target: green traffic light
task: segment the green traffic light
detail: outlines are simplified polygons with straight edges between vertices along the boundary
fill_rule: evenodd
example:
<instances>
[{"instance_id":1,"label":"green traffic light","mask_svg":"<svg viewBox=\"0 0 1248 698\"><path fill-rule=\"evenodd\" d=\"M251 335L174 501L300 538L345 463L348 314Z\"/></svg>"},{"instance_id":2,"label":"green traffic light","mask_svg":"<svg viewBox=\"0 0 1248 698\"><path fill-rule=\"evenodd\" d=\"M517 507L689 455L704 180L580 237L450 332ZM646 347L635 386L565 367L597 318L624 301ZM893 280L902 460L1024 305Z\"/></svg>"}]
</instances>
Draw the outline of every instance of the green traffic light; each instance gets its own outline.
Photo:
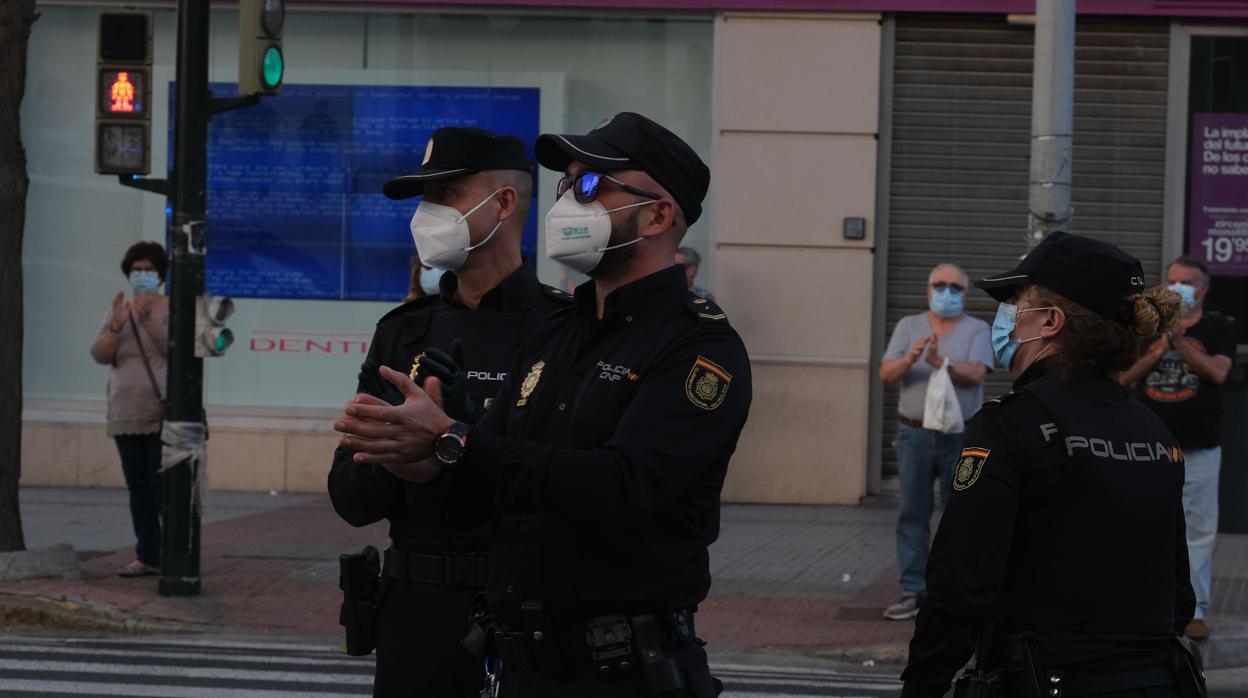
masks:
<instances>
[{"instance_id":1,"label":"green traffic light","mask_svg":"<svg viewBox=\"0 0 1248 698\"><path fill-rule=\"evenodd\" d=\"M281 85L284 74L284 58L281 49L277 46L271 45L264 50L261 75L265 89L275 89Z\"/></svg>"}]
</instances>

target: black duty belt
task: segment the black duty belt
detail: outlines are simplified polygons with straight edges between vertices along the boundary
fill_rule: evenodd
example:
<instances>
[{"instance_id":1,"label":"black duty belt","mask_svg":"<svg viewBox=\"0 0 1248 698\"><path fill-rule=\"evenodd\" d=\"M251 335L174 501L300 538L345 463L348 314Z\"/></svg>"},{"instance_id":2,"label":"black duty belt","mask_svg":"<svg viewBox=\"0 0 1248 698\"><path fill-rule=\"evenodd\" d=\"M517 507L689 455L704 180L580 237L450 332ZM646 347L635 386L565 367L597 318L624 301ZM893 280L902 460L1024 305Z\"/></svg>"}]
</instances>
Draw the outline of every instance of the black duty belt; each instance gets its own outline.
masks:
<instances>
[{"instance_id":1,"label":"black duty belt","mask_svg":"<svg viewBox=\"0 0 1248 698\"><path fill-rule=\"evenodd\" d=\"M626 671L646 663L646 657L661 658L663 650L674 650L697 641L692 612L686 609L674 612L637 615L610 615L591 618L583 623L561 627L524 630L495 626L490 634L495 654L507 666L513 669L547 671L551 669L549 658L561 651L557 648L582 647L573 661L585 665L603 675Z\"/></svg>"},{"instance_id":2,"label":"black duty belt","mask_svg":"<svg viewBox=\"0 0 1248 698\"><path fill-rule=\"evenodd\" d=\"M1141 669L1108 673L1084 673L1073 671L1049 670L1047 679L1050 685L1046 687L1052 696L1077 696L1136 691L1148 688L1163 687L1175 687L1174 674L1169 666L1154 666Z\"/></svg>"},{"instance_id":3,"label":"black duty belt","mask_svg":"<svg viewBox=\"0 0 1248 698\"><path fill-rule=\"evenodd\" d=\"M397 580L444 587L450 589L473 588L484 588L488 579L489 565L489 555L482 553L427 553L398 550L392 547L385 552L385 574Z\"/></svg>"}]
</instances>

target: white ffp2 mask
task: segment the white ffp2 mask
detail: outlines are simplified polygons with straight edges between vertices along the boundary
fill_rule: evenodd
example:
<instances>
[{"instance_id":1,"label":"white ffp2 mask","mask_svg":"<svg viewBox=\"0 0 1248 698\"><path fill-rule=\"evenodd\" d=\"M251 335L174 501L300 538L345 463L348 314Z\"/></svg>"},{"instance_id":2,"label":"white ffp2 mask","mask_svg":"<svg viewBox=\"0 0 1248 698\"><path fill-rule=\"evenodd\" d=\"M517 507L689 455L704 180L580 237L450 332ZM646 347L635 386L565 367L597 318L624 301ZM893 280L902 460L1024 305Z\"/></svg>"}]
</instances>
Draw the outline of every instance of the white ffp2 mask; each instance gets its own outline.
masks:
<instances>
[{"instance_id":1,"label":"white ffp2 mask","mask_svg":"<svg viewBox=\"0 0 1248 698\"><path fill-rule=\"evenodd\" d=\"M587 274L595 268L601 260L604 252L634 244L640 241L641 237L609 247L612 226L609 214L616 211L656 203L654 199L634 203L608 210L597 200L585 205L577 201L570 189L558 200L545 217L546 251L548 257L576 271Z\"/></svg>"},{"instance_id":2,"label":"white ffp2 mask","mask_svg":"<svg viewBox=\"0 0 1248 698\"><path fill-rule=\"evenodd\" d=\"M491 194L463 215L455 208L422 200L411 219L410 228L419 257L426 266L451 271L461 268L471 251L487 243L497 231L503 221L498 222L488 235L477 245L470 245L470 234L467 218L497 194L501 189Z\"/></svg>"}]
</instances>

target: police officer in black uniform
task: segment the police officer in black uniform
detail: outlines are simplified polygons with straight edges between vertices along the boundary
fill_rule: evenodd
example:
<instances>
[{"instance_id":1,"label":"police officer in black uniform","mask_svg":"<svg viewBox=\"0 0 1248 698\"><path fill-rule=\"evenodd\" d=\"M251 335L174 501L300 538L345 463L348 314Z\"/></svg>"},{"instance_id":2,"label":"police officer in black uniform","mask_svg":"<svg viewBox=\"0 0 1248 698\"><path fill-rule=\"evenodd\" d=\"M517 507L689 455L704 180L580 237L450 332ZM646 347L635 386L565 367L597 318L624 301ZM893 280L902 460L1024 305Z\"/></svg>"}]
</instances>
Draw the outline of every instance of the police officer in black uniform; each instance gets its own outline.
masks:
<instances>
[{"instance_id":1,"label":"police officer in black uniform","mask_svg":"<svg viewBox=\"0 0 1248 698\"><path fill-rule=\"evenodd\" d=\"M434 372L446 379L440 385L448 411L464 422L473 423L500 388L519 345L543 319L572 302L569 295L542 285L520 256L520 240L532 196L532 173L525 147L520 139L471 128L442 128L432 134L421 170L386 183L384 193L394 200L424 195L410 226L421 258L428 265L450 270L441 277L440 294L410 302L385 315L378 323L360 379L359 394L352 404L402 403L401 392L377 373L380 366L394 368L410 383ZM358 527L388 518L393 546L386 554L383 581L384 594L377 619L375 696L479 697L483 678L482 663L460 647L473 601L487 580L489 507L476 500L458 501L443 497L441 481L420 485L402 480L381 464L356 462L352 448L338 447L328 481L332 502L340 517Z\"/></svg>"},{"instance_id":2,"label":"police officer in black uniform","mask_svg":"<svg viewBox=\"0 0 1248 698\"><path fill-rule=\"evenodd\" d=\"M1176 442L1159 419L1110 376L1132 365L1140 340L1173 327L1179 317L1179 296L1162 286L1146 289L1140 262L1117 247L1089 238L1054 232L1012 271L976 283L1001 303L991 332L995 354L1017 379L1009 396L988 402L968 424L949 503L936 536L927 572L929 594L919 612L904 678L903 697L943 696L956 672L976 652L978 671L960 680L959 690L988 687L993 695L1057 698L1088 695L1155 696L1189 695L1195 674L1177 639L1193 612L1181 500L1185 464Z\"/></svg>"},{"instance_id":3,"label":"police officer in black uniform","mask_svg":"<svg viewBox=\"0 0 1248 698\"><path fill-rule=\"evenodd\" d=\"M478 619L477 640L484 640L490 670L506 698L657 696L710 698L719 692L694 628L693 613L710 586L708 547L718 535L720 490L751 400L750 365L742 342L716 304L691 294L673 255L689 224L698 219L710 171L687 144L662 126L638 114L622 112L584 135L542 135L535 150L540 164L566 173L546 222L547 254L593 279L575 290L575 307L560 311L527 342L509 372L503 389L480 424L467 428L440 412L419 388L403 385L408 401L401 407L361 407L342 429L395 447L360 446L369 461L409 462L436 456L404 471L417 480L451 473L500 503L487 612Z\"/></svg>"}]
</instances>

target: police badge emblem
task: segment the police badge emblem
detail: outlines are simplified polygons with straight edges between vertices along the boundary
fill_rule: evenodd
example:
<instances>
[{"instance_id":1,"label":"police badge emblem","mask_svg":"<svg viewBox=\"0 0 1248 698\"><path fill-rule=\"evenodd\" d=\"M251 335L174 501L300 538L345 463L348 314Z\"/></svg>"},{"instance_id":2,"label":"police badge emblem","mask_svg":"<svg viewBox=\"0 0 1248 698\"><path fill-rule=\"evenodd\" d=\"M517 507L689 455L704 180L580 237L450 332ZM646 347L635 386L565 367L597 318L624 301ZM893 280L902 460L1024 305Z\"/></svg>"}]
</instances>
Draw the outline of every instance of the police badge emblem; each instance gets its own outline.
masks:
<instances>
[{"instance_id":1,"label":"police badge emblem","mask_svg":"<svg viewBox=\"0 0 1248 698\"><path fill-rule=\"evenodd\" d=\"M727 394L732 378L731 374L721 367L702 356L698 356L686 380L686 396L696 406L704 410L713 411L721 405Z\"/></svg>"},{"instance_id":2,"label":"police badge emblem","mask_svg":"<svg viewBox=\"0 0 1248 698\"><path fill-rule=\"evenodd\" d=\"M954 490L962 491L968 489L976 482L982 471L983 466L990 454L990 450L977 447L963 448L956 467L952 486Z\"/></svg>"},{"instance_id":3,"label":"police badge emblem","mask_svg":"<svg viewBox=\"0 0 1248 698\"><path fill-rule=\"evenodd\" d=\"M516 403L517 407L528 405L528 399L531 395L540 381L541 375L545 365L544 361L539 361L531 367L530 371L523 381L520 390L520 398Z\"/></svg>"},{"instance_id":4,"label":"police badge emblem","mask_svg":"<svg viewBox=\"0 0 1248 698\"><path fill-rule=\"evenodd\" d=\"M421 361L424 356L424 352L420 352L414 359L409 372L409 379L415 382L417 379Z\"/></svg>"}]
</instances>

